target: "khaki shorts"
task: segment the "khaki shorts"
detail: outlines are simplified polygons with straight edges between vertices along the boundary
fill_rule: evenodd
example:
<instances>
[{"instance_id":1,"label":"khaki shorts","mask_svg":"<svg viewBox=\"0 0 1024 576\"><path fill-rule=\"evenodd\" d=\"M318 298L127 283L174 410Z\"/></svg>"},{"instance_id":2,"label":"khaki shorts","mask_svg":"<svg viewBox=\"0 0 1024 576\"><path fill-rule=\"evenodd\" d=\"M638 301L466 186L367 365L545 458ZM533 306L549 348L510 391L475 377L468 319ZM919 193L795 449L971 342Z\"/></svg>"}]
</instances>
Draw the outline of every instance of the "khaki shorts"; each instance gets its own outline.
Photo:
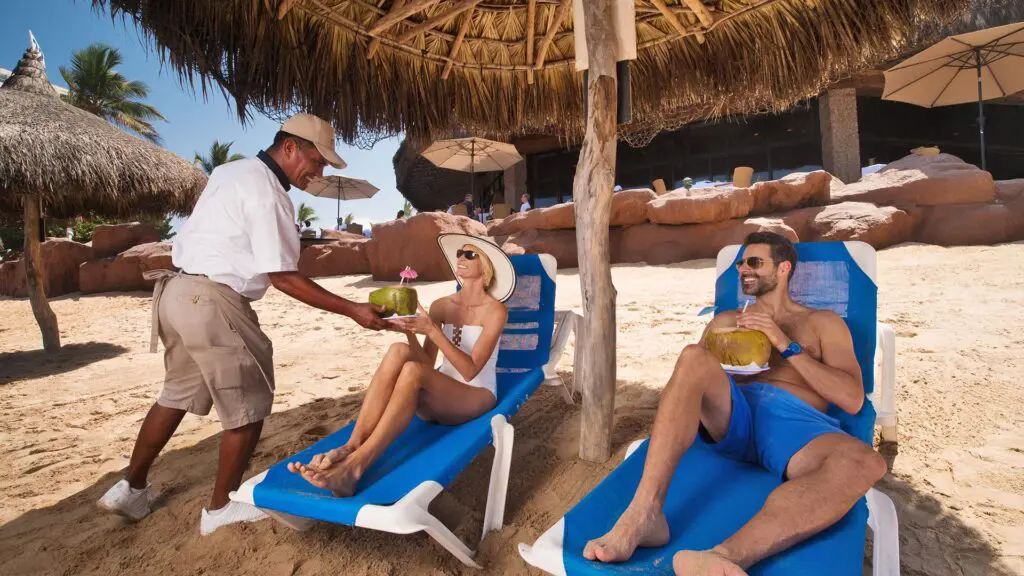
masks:
<instances>
[{"instance_id":1,"label":"khaki shorts","mask_svg":"<svg viewBox=\"0 0 1024 576\"><path fill-rule=\"evenodd\" d=\"M168 408L185 410L198 415L208 415L212 405L216 407L224 429L232 429L263 420L270 414L274 397L273 356L272 343L260 328L258 320L247 299L225 285L214 282L203 276L168 273L166 277L159 280L154 293L154 327L165 347L165 385L157 403Z\"/></svg>"}]
</instances>

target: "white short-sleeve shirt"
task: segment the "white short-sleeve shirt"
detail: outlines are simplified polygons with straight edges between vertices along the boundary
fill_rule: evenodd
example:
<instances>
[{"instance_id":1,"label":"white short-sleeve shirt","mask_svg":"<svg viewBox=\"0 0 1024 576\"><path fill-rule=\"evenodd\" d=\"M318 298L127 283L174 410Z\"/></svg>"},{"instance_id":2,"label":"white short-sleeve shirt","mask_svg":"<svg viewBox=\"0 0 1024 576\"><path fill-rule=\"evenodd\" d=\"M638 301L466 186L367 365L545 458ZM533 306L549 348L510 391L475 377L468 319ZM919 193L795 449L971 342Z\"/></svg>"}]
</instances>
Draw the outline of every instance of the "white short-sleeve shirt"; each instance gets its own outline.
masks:
<instances>
[{"instance_id":1,"label":"white short-sleeve shirt","mask_svg":"<svg viewBox=\"0 0 1024 576\"><path fill-rule=\"evenodd\" d=\"M296 271L301 247L294 223L295 217L293 204L287 193L286 178L278 176L262 158L253 158L231 162L215 168L192 213L173 240L172 259L174 265L187 273L206 275L213 281L227 285L240 294L254 300L261 299L270 285L269 273Z\"/></svg>"}]
</instances>

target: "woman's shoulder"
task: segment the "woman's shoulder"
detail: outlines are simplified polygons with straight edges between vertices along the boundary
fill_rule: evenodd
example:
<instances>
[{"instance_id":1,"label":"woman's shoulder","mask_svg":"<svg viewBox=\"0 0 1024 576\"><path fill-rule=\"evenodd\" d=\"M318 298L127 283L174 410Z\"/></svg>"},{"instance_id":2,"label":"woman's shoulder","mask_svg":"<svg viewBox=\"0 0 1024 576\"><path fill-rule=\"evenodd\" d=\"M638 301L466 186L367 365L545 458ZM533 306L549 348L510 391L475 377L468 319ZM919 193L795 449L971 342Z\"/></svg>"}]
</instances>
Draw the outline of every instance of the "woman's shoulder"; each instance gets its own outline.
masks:
<instances>
[{"instance_id":1,"label":"woman's shoulder","mask_svg":"<svg viewBox=\"0 0 1024 576\"><path fill-rule=\"evenodd\" d=\"M487 311L496 315L500 314L503 318L507 316L507 309L506 305L502 301L492 298L487 307Z\"/></svg>"}]
</instances>

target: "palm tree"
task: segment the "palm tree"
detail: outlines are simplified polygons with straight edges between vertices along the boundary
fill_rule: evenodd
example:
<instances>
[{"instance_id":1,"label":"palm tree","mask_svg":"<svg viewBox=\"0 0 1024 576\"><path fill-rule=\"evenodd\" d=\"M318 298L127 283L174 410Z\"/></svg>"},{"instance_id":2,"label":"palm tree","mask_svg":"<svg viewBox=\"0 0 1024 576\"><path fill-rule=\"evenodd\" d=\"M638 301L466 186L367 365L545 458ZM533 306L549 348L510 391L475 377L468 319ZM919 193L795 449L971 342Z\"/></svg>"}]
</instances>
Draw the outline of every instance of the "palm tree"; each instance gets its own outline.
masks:
<instances>
[{"instance_id":1,"label":"palm tree","mask_svg":"<svg viewBox=\"0 0 1024 576\"><path fill-rule=\"evenodd\" d=\"M352 223L354 219L354 215L352 213L348 213L344 219L344 223L346 226Z\"/></svg>"},{"instance_id":2,"label":"palm tree","mask_svg":"<svg viewBox=\"0 0 1024 576\"><path fill-rule=\"evenodd\" d=\"M403 206L402 210L406 217L412 216L415 212L409 200L406 200Z\"/></svg>"},{"instance_id":3,"label":"palm tree","mask_svg":"<svg viewBox=\"0 0 1024 576\"><path fill-rule=\"evenodd\" d=\"M311 206L307 205L304 202L299 204L297 211L297 218L300 223L308 221L312 222L318 220L318 218L315 214L315 210Z\"/></svg>"},{"instance_id":4,"label":"palm tree","mask_svg":"<svg viewBox=\"0 0 1024 576\"><path fill-rule=\"evenodd\" d=\"M233 142L224 143L214 140L210 147L208 156L204 156L196 152L195 155L194 163L198 165L209 175L218 166L237 160L244 159L244 155L238 153L230 154L230 148L233 144Z\"/></svg>"},{"instance_id":5,"label":"palm tree","mask_svg":"<svg viewBox=\"0 0 1024 576\"><path fill-rule=\"evenodd\" d=\"M130 81L114 69L123 62L121 54L117 49L101 43L94 43L85 49L73 52L70 69L60 66L60 72L69 89L69 94L63 97L69 104L99 116L117 126L127 129L152 142L159 143L161 139L150 121L165 119L156 108L141 101L148 96L149 88L142 81Z\"/></svg>"}]
</instances>

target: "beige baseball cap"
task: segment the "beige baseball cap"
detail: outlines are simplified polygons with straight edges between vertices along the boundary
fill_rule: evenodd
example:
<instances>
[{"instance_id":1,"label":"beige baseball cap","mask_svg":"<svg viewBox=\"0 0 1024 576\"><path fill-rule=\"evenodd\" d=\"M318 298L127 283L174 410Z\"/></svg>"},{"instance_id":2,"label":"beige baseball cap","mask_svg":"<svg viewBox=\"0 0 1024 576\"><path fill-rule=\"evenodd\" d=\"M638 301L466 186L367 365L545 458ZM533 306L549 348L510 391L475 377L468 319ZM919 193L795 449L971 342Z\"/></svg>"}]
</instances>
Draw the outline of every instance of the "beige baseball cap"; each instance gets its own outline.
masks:
<instances>
[{"instance_id":1,"label":"beige baseball cap","mask_svg":"<svg viewBox=\"0 0 1024 576\"><path fill-rule=\"evenodd\" d=\"M328 122L316 116L302 113L292 116L283 123L280 130L312 142L323 157L332 167L339 169L345 168L348 164L335 152L335 132Z\"/></svg>"}]
</instances>

